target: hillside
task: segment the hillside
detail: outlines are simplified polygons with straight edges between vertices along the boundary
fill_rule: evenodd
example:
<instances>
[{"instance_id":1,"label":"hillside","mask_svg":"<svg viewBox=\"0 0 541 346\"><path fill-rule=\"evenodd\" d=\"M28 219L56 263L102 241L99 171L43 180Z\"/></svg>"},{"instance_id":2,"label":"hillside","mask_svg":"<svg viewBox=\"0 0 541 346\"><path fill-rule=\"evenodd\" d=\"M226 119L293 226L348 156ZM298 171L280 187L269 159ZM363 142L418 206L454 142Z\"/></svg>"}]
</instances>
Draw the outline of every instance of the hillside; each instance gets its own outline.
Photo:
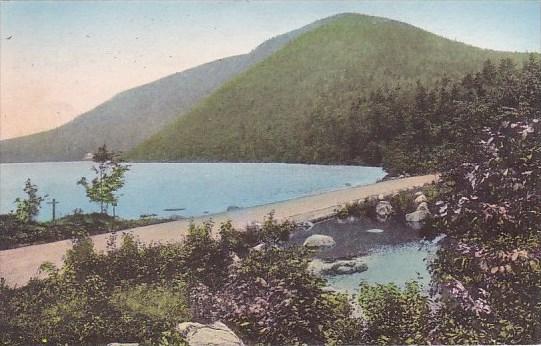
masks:
<instances>
[{"instance_id":1,"label":"hillside","mask_svg":"<svg viewBox=\"0 0 541 346\"><path fill-rule=\"evenodd\" d=\"M317 112L333 115L325 118L327 122L339 122L343 113L381 87L400 88L402 92L409 90L413 93L418 80L429 85L445 76L452 79L462 77L465 73L478 71L486 59L497 61L503 58L511 58L518 63L526 58L524 54L491 51L481 49L443 38L407 24L382 18L351 14L334 17L324 24L301 35L267 58L228 82L184 116L166 127L129 153L128 157L135 160L178 161L272 161L295 162L327 162L314 156L305 140L307 128L333 127L328 124L312 123ZM336 157L335 162L346 162Z\"/></svg>"},{"instance_id":2,"label":"hillside","mask_svg":"<svg viewBox=\"0 0 541 346\"><path fill-rule=\"evenodd\" d=\"M199 66L120 93L110 100L83 114L66 124L52 130L17 138L0 141L0 162L64 161L81 160L87 152L92 152L105 143L114 150L127 151L161 129L176 118L189 111L194 105L217 89L226 81L267 57L301 34L323 24L327 20L322 20L265 41L250 53L222 59Z\"/></svg>"}]
</instances>

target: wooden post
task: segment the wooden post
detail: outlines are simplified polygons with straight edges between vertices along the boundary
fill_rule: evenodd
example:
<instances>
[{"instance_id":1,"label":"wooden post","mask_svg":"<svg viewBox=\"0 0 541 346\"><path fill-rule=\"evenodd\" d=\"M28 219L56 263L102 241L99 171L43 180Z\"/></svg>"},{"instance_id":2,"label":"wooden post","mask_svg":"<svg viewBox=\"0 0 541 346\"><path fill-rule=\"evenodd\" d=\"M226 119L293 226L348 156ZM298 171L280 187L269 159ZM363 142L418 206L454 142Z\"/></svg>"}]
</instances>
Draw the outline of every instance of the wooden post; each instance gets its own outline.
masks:
<instances>
[{"instance_id":1,"label":"wooden post","mask_svg":"<svg viewBox=\"0 0 541 346\"><path fill-rule=\"evenodd\" d=\"M47 202L47 204L51 204L52 206L52 221L54 222L56 218L56 204L58 204L61 202L57 202L55 198L53 198L51 202Z\"/></svg>"}]
</instances>

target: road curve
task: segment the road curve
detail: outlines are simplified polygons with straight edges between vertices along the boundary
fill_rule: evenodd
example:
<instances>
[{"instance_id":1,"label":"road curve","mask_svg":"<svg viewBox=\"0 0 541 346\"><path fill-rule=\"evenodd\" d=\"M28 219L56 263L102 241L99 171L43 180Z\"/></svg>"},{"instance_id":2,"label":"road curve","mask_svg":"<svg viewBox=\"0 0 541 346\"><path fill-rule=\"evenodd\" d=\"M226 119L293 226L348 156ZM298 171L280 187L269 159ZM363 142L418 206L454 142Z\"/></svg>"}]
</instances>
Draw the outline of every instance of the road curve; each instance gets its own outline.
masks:
<instances>
[{"instance_id":1,"label":"road curve","mask_svg":"<svg viewBox=\"0 0 541 346\"><path fill-rule=\"evenodd\" d=\"M182 240L191 222L198 223L211 219L217 224L230 220L235 228L242 228L254 221L262 221L269 212L274 211L276 219L281 220L289 219L297 222L317 219L331 216L337 207L346 203L356 201L370 196L382 194L387 195L402 190L418 187L432 182L438 178L434 175L426 175L386 181L369 185L360 186L259 206L199 217L189 220L182 220L135 228L121 232L126 233L131 233L144 243L159 243L176 242ZM62 264L64 254L72 247L72 242L68 240L29 246L8 250L0 251L0 277L6 278L6 284L20 286L26 284L31 277L39 277L43 275L38 272L39 265L47 261L59 266ZM96 249L101 251L106 249L107 240L112 233L91 236Z\"/></svg>"}]
</instances>

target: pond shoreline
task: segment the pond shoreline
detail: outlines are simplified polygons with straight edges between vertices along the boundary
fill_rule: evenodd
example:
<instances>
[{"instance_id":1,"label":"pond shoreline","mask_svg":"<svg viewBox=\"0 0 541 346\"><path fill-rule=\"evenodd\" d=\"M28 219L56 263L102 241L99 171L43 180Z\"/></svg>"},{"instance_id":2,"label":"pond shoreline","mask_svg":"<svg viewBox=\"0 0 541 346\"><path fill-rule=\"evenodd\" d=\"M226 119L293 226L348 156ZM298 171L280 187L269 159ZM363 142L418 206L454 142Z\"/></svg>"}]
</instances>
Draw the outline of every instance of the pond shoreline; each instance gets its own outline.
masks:
<instances>
[{"instance_id":1,"label":"pond shoreline","mask_svg":"<svg viewBox=\"0 0 541 346\"><path fill-rule=\"evenodd\" d=\"M135 228L121 232L132 234L141 241L148 244L155 243L164 243L182 241L191 223L200 223L210 220L217 224L231 220L234 228L243 229L254 221L261 222L273 210L276 220L284 220L288 219L297 222L316 221L332 217L339 206L372 196L382 194L390 194L403 190L420 187L434 182L437 178L434 174L393 180L335 191L259 206L185 220L176 221ZM0 276L5 278L7 284L20 286L25 284L33 277L44 277L45 273L39 273L38 268L44 262L50 262L58 266L62 264L64 254L73 246L71 240L65 240L56 242L0 251ZM112 233L106 233L91 237L97 251L104 251Z\"/></svg>"}]
</instances>

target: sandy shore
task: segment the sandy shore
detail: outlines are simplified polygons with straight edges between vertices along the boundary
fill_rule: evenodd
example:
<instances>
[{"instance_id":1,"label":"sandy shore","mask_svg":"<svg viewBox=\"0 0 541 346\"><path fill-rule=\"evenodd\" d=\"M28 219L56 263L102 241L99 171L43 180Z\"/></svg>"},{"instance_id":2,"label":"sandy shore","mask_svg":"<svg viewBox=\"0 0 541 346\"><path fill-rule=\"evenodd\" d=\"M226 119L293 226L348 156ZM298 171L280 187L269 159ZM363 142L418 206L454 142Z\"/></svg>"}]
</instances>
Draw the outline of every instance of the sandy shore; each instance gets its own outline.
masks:
<instances>
[{"instance_id":1,"label":"sandy shore","mask_svg":"<svg viewBox=\"0 0 541 346\"><path fill-rule=\"evenodd\" d=\"M427 175L387 181L379 183L351 188L259 206L195 218L191 220L183 220L141 227L123 231L134 235L143 242L147 243L158 242L162 243L178 241L182 240L191 222L200 223L211 219L217 224L231 220L235 228L242 228L254 221L262 221L269 212L274 211L275 217L279 220L289 219L297 222L313 220L330 216L338 206L370 196L382 194L389 194L402 190L421 186L432 182L437 178L433 175ZM4 277L9 285L23 285L32 277L39 277L38 269L41 263L48 261L58 266L62 264L64 253L73 246L71 240L50 243L23 247L15 249L0 251L0 277ZM96 250L105 250L109 233L92 236Z\"/></svg>"}]
</instances>

